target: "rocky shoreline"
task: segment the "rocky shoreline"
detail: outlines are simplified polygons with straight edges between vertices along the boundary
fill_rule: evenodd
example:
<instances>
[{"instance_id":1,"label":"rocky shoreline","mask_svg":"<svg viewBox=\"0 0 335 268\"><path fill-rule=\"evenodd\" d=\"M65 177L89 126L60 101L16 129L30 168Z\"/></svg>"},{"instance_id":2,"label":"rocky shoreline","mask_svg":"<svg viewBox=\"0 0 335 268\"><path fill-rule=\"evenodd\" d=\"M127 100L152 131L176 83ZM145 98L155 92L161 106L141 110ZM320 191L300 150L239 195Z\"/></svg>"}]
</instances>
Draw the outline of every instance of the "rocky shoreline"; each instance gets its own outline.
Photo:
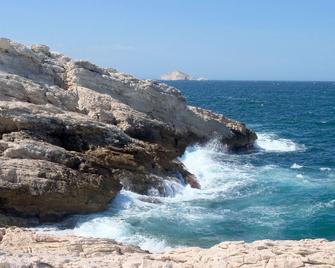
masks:
<instances>
[{"instance_id":1,"label":"rocky shoreline","mask_svg":"<svg viewBox=\"0 0 335 268\"><path fill-rule=\"evenodd\" d=\"M201 187L196 180L177 159L185 150L188 145L216 138L232 149L250 146L256 138L256 134L241 123L228 119L221 115L195 107L188 106L184 98L178 90L165 84L149 80L139 80L130 75L118 72L113 69L104 69L86 61L75 61L59 53L51 52L46 45L33 45L29 47L1 37L0 42L0 211L0 225L27 225L36 223L57 221L68 215L94 212L104 210L122 187L141 194L147 194L153 190L162 196L166 195L163 180L174 180L189 184L194 187Z\"/></svg>"},{"instance_id":2,"label":"rocky shoreline","mask_svg":"<svg viewBox=\"0 0 335 268\"><path fill-rule=\"evenodd\" d=\"M0 267L316 267L335 267L335 243L322 240L234 242L224 242L209 249L185 248L154 254L134 246L121 245L112 240L43 234L13 226L36 226L42 223L58 221L69 215L90 213L104 210L122 188L145 195L154 192L158 195L167 196L163 181L170 180L201 188L194 175L189 172L177 158L184 153L186 147L195 143L203 143L215 138L232 150L250 147L257 138L256 134L242 123L200 108L188 106L184 98L178 90L165 84L149 80L140 80L112 69L101 68L87 61L77 61L55 52L51 52L47 46L41 45L26 46L4 38L0 38L0 227L0 257Z\"/></svg>"},{"instance_id":3,"label":"rocky shoreline","mask_svg":"<svg viewBox=\"0 0 335 268\"><path fill-rule=\"evenodd\" d=\"M195 248L182 248L162 253L152 253L133 246L125 246L108 239L97 239L72 236L54 236L35 233L28 230L17 228L0 229L0 267L73 267L91 267L156 268L160 267L179 268L195 268L210 267L214 268L255 267L263 267L267 268L274 267L282 268L315 267L321 268L335 267L335 243L320 239L313 240L287 241L278 241L264 240L248 243L242 241L230 242L224 242L207 249Z\"/></svg>"}]
</instances>

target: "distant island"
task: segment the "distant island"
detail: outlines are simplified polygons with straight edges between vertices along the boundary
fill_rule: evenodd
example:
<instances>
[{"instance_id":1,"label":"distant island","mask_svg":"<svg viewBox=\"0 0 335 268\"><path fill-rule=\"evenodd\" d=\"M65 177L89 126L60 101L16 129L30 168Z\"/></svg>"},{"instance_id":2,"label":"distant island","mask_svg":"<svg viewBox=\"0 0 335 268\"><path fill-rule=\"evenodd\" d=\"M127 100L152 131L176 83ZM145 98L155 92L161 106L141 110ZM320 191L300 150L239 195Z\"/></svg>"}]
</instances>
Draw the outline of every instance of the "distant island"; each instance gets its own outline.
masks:
<instances>
[{"instance_id":1,"label":"distant island","mask_svg":"<svg viewBox=\"0 0 335 268\"><path fill-rule=\"evenodd\" d=\"M162 80L195 80L200 81L209 80L206 78L201 78L203 77L195 78L184 72L176 70L176 71L169 72L161 75L160 78Z\"/></svg>"}]
</instances>

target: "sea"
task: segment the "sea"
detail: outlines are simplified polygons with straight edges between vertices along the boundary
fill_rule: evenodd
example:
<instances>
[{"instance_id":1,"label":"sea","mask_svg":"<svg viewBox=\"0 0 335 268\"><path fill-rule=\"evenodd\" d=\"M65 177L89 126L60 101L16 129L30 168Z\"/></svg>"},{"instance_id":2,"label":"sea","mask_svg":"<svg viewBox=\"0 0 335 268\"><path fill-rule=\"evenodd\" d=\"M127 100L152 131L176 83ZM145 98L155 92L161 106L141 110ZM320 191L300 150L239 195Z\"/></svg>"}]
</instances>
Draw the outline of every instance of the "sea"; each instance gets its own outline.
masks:
<instances>
[{"instance_id":1,"label":"sea","mask_svg":"<svg viewBox=\"0 0 335 268\"><path fill-rule=\"evenodd\" d=\"M122 243L138 245L142 248L157 252L187 246L210 247L223 241L238 240L251 241L263 239L289 239L322 238L335 240L335 82L293 82L271 81L170 81L169 84L179 89L190 105L198 106L243 122L257 133L258 139L253 149L236 153L228 152L224 146L213 140L204 145L191 145L180 158L190 172L196 175L203 189L193 189L180 183L166 181L166 188L170 193L168 197L155 197L158 202L151 203L143 201L140 195L123 189L104 212L83 216L74 216L69 219L72 225L47 226L48 231L93 237L110 238Z\"/></svg>"}]
</instances>

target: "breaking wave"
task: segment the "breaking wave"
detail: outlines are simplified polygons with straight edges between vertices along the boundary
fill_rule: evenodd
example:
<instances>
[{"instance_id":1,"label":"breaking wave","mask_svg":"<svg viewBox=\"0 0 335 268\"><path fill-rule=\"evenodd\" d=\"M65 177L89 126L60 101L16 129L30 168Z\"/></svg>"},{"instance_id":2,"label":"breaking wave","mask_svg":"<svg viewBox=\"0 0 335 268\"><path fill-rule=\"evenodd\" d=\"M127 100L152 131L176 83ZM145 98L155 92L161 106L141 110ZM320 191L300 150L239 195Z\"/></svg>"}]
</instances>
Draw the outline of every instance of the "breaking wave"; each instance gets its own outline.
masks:
<instances>
[{"instance_id":1,"label":"breaking wave","mask_svg":"<svg viewBox=\"0 0 335 268\"><path fill-rule=\"evenodd\" d=\"M293 169L299 169L303 168L303 166L296 163L292 164L290 168Z\"/></svg>"},{"instance_id":2,"label":"breaking wave","mask_svg":"<svg viewBox=\"0 0 335 268\"><path fill-rule=\"evenodd\" d=\"M286 152L303 151L307 148L303 145L298 144L291 140L278 137L278 136L272 133L257 133L258 139L256 143L256 147L257 146L262 150L269 152Z\"/></svg>"},{"instance_id":3,"label":"breaking wave","mask_svg":"<svg viewBox=\"0 0 335 268\"><path fill-rule=\"evenodd\" d=\"M259 161L260 155L256 152L237 154L228 153L226 147L215 140L203 146L197 145L189 147L180 159L189 171L195 175L201 185L201 189L194 189L184 184L166 180L164 183L168 197L158 196L156 191L152 191L151 196L145 196L124 190L119 193L106 211L90 215L73 217L69 220L76 223L70 228L57 226L42 229L58 234L72 234L93 237L110 238L122 243L137 245L144 249L156 252L182 246L199 246L208 247L225 240L251 240L269 238L277 239L290 238L286 231L287 222L295 221L299 223L305 219L304 215L305 211L310 211L309 204L302 199L299 193L304 192L315 192L314 188L318 187L309 177L298 172L302 166L296 164L284 167ZM272 134L260 133L257 145L266 152L277 152L279 156L284 152L300 151L302 146L290 140L280 138ZM321 203L316 208L320 210L328 208ZM263 159L267 154L261 154Z\"/></svg>"}]
</instances>

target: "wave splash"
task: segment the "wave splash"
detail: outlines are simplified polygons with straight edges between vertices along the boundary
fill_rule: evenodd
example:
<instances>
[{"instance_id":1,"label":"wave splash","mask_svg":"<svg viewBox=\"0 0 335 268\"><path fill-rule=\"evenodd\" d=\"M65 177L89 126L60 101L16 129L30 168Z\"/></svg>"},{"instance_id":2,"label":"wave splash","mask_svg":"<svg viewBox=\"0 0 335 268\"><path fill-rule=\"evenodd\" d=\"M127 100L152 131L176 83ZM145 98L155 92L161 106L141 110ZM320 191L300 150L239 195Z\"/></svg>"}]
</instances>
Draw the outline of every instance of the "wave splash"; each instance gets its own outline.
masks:
<instances>
[{"instance_id":1,"label":"wave splash","mask_svg":"<svg viewBox=\"0 0 335 268\"><path fill-rule=\"evenodd\" d=\"M133 244L150 251L157 252L186 245L178 242L178 236L174 233L184 230L187 234L186 225L189 230L195 229L204 224L222 218L222 212L210 211L205 207L195 205L196 202L202 202L209 203L219 199L232 198L239 195L239 190L254 180L250 172L254 167L248 163L240 163L237 156L228 154L227 148L215 140L204 146L196 145L188 148L185 153L180 159L189 171L195 174L201 185L201 190L192 188L188 185L178 184L174 181L165 181L165 192L170 194L166 197L158 196L154 190L150 196L143 196L123 189L110 205L107 211L87 216L77 216L75 225L72 229L47 228L55 234L69 234L101 238L109 238L125 244ZM169 238L175 234L174 240Z\"/></svg>"},{"instance_id":2,"label":"wave splash","mask_svg":"<svg viewBox=\"0 0 335 268\"><path fill-rule=\"evenodd\" d=\"M289 152L302 151L306 150L306 149L305 145L300 145L289 139L281 138L276 135L272 133L257 133L258 138L256 142L256 146L262 150L266 151L267 152Z\"/></svg>"},{"instance_id":3,"label":"wave splash","mask_svg":"<svg viewBox=\"0 0 335 268\"><path fill-rule=\"evenodd\" d=\"M155 237L151 235L139 232L136 227L136 222L148 218L150 213L155 213L159 205L140 200L142 196L129 191L122 190L113 201L108 210L101 213L89 216L81 216L76 225L73 229L60 231L58 230L53 230L57 233L70 234L99 238L108 238L113 239L120 243L136 245L143 249L152 251L153 252L158 252L169 249L171 248L163 238Z\"/></svg>"},{"instance_id":4,"label":"wave splash","mask_svg":"<svg viewBox=\"0 0 335 268\"><path fill-rule=\"evenodd\" d=\"M240 220L245 213L228 215L232 213L230 208L208 209L214 204L219 204L228 200L235 200L257 195L265 190L261 187L254 187L258 184L271 173L274 180L290 175L272 165L254 166L249 158L254 154L241 155L228 153L226 147L215 140L203 146L197 145L188 148L185 153L180 159L189 171L197 177L201 186L201 190L192 188L188 185L179 184L175 181L164 181L166 192L170 194L166 197L157 196L157 192L153 190L151 196L143 196L123 189L110 205L107 211L87 216L76 216L74 228L62 230L55 228L47 229L55 233L70 234L102 238L110 238L125 244L133 244L150 251L157 252L198 242L197 237L193 242L189 242L194 233L199 235L211 225L215 225L223 219L236 217ZM259 134L260 141L258 145L266 151L277 151L281 152L297 150L300 146L289 140L276 138L271 134ZM184 243L181 237L187 237ZM255 213L248 209L247 213ZM298 181L289 183L303 183Z\"/></svg>"}]
</instances>

